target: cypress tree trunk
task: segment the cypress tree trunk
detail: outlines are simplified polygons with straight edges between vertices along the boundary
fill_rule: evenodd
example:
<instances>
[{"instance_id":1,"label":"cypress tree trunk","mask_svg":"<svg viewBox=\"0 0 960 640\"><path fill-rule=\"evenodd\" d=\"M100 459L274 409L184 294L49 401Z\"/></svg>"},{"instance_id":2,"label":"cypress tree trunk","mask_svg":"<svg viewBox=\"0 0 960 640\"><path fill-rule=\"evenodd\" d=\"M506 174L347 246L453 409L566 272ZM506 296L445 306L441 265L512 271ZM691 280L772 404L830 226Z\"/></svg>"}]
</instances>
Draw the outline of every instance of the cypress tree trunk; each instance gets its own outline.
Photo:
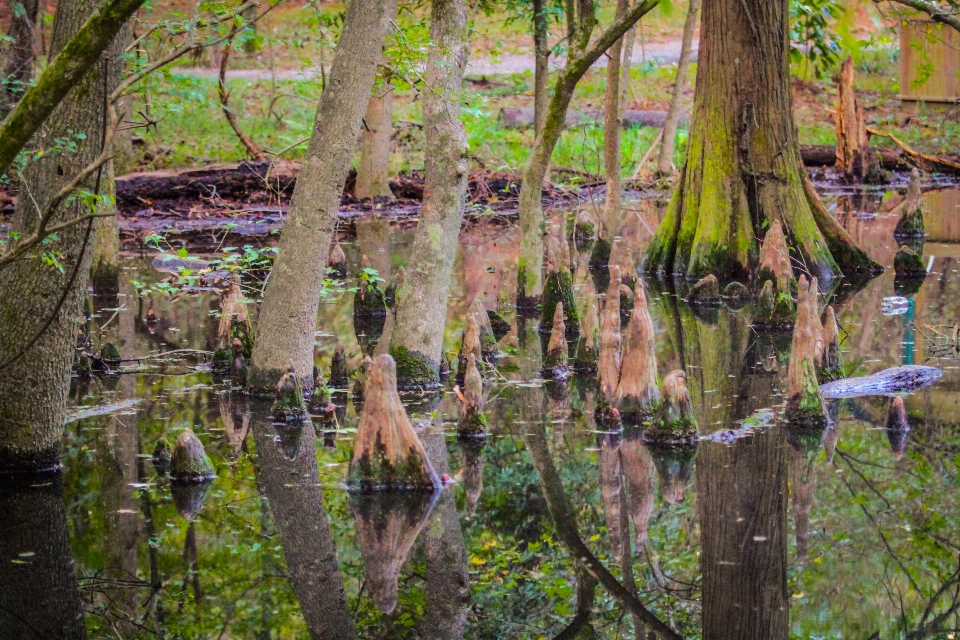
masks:
<instances>
[{"instance_id":1,"label":"cypress tree trunk","mask_svg":"<svg viewBox=\"0 0 960 640\"><path fill-rule=\"evenodd\" d=\"M34 258L15 261L0 271L0 389L0 473L40 471L58 467L65 406L75 342L79 326L79 310L91 264L94 237L92 221L67 227L58 233L59 241L53 246L62 253L63 272ZM106 62L97 63L60 102L35 138L36 147L49 152L26 168L23 188L29 188L32 197L19 197L11 229L26 236L34 229L39 213L65 184L100 154L106 121L105 104L110 82ZM102 3L97 0L66 0L58 3L50 51L55 56ZM79 199L60 205L50 224L68 222L86 213ZM74 140L76 153L55 153L52 149L57 138ZM98 186L95 174L79 186L96 193ZM77 140L72 132L85 134L85 138Z\"/></svg>"},{"instance_id":2,"label":"cypress tree trunk","mask_svg":"<svg viewBox=\"0 0 960 640\"><path fill-rule=\"evenodd\" d=\"M23 8L23 13L13 12L7 35L11 39L7 54L7 62L0 87L0 120L4 117L13 107L26 89L26 85L32 80L36 63L36 55L40 36L39 23L41 12L41 2L37 0L19 0Z\"/></svg>"},{"instance_id":3,"label":"cypress tree trunk","mask_svg":"<svg viewBox=\"0 0 960 640\"><path fill-rule=\"evenodd\" d=\"M879 267L829 218L810 186L800 158L789 87L788 24L788 0L715 0L704 5L695 103L686 161L679 186L649 248L645 266L648 271L681 274L695 280L712 273L722 280L746 280L757 265L758 240L772 221L779 218L802 267L825 284L845 271L876 271Z\"/></svg>"},{"instance_id":4,"label":"cypress tree trunk","mask_svg":"<svg viewBox=\"0 0 960 640\"><path fill-rule=\"evenodd\" d=\"M412 259L397 295L395 325L389 352L397 363L398 386L429 388L439 385L439 369L452 268L462 219L466 191L468 146L460 118L459 98L467 56L467 9L464 0L433 0L431 11L431 46L428 57L423 110L424 129L426 135L424 200L411 254Z\"/></svg>"},{"instance_id":5,"label":"cypress tree trunk","mask_svg":"<svg viewBox=\"0 0 960 640\"><path fill-rule=\"evenodd\" d=\"M358 168L354 195L358 200L380 198L393 199L393 194L389 186L389 176L388 172L391 150L392 116L393 110L393 90L388 82L374 95L369 98L364 118L365 126L362 136L360 164Z\"/></svg>"},{"instance_id":6,"label":"cypress tree trunk","mask_svg":"<svg viewBox=\"0 0 960 640\"><path fill-rule=\"evenodd\" d=\"M658 4L659 0L646 0L630 10L612 25L591 45L591 36L596 25L595 7L593 3L581 0L568 3L568 29L571 42L565 66L557 80L542 129L537 133L536 143L523 172L518 208L522 238L520 256L518 263L518 283L517 306L529 308L538 304L542 296L545 223L541 200L543 180L548 169L552 152L560 137L565 123L566 113L577 84L587 70L638 20ZM569 14L576 3L576 17Z\"/></svg>"},{"instance_id":7,"label":"cypress tree trunk","mask_svg":"<svg viewBox=\"0 0 960 640\"><path fill-rule=\"evenodd\" d=\"M292 361L296 372L306 388L312 388L314 335L322 283L325 276L327 256L346 176L360 129L363 112L372 87L390 17L396 13L396 0L351 0L348 5L333 64L317 110L313 134L296 185L280 242L279 253L266 288L259 318L258 338L254 347L248 390L255 394L272 396L278 381Z\"/></svg>"},{"instance_id":8,"label":"cypress tree trunk","mask_svg":"<svg viewBox=\"0 0 960 640\"><path fill-rule=\"evenodd\" d=\"M682 37L680 58L678 62L672 98L663 130L663 137L657 167L657 173L662 176L669 175L673 172L673 157L675 149L675 140L681 112L681 104L691 57L692 43L698 20L700 7L700 0L690 0Z\"/></svg>"},{"instance_id":9,"label":"cypress tree trunk","mask_svg":"<svg viewBox=\"0 0 960 640\"><path fill-rule=\"evenodd\" d=\"M623 39L619 38L608 51L608 57L604 103L604 167L606 174L606 195L598 233L591 253L591 268L606 268L620 218L622 202L621 149L621 134L623 122L620 106L621 99L620 76ZM629 0L617 0L616 19L621 18L626 12Z\"/></svg>"}]
</instances>

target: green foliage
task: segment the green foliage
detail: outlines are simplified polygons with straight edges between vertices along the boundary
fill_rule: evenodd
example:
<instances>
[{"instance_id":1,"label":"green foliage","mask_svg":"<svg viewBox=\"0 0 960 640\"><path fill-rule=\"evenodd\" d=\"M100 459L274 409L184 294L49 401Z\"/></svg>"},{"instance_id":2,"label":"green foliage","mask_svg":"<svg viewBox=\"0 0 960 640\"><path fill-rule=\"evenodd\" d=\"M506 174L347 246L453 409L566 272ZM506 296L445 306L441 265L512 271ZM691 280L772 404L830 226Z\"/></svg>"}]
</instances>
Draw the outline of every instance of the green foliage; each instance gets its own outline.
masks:
<instances>
[{"instance_id":1,"label":"green foliage","mask_svg":"<svg viewBox=\"0 0 960 640\"><path fill-rule=\"evenodd\" d=\"M840 19L844 13L844 8L840 0L790 0L790 24L791 60L795 63L803 61L811 65L817 78L821 77L829 69L838 63L841 53L841 47L832 29L832 23Z\"/></svg>"}]
</instances>

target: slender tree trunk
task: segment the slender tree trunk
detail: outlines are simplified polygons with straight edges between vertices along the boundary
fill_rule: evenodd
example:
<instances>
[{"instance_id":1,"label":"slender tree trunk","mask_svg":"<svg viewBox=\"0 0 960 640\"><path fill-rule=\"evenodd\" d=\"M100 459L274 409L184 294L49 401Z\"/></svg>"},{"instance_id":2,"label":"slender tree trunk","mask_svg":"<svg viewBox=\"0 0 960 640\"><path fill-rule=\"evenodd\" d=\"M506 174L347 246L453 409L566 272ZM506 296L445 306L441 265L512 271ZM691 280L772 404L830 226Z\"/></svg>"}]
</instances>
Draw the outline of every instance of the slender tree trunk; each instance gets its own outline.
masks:
<instances>
[{"instance_id":1,"label":"slender tree trunk","mask_svg":"<svg viewBox=\"0 0 960 640\"><path fill-rule=\"evenodd\" d=\"M632 56L636 36L637 26L635 25L626 32L623 38L623 42L621 62L620 99L620 115L621 119L624 117L630 93Z\"/></svg>"},{"instance_id":2,"label":"slender tree trunk","mask_svg":"<svg viewBox=\"0 0 960 640\"><path fill-rule=\"evenodd\" d=\"M393 91L390 83L385 83L376 96L371 96L368 102L364 119L366 125L362 132L361 156L356 178L355 197L360 200L381 198L393 199L393 194L389 186L389 164L391 153L392 118L393 108Z\"/></svg>"},{"instance_id":3,"label":"slender tree trunk","mask_svg":"<svg viewBox=\"0 0 960 640\"><path fill-rule=\"evenodd\" d=\"M396 11L396 0L350 0L333 62L317 112L313 133L296 185L280 242L279 253L266 288L259 318L258 335L253 351L249 387L251 393L272 395L280 378L291 363L306 388L312 388L314 334L322 284L326 271L326 262L344 183L360 129L363 113L374 79L389 21Z\"/></svg>"},{"instance_id":4,"label":"slender tree trunk","mask_svg":"<svg viewBox=\"0 0 960 640\"><path fill-rule=\"evenodd\" d=\"M671 102L664 125L662 142L657 167L657 173L662 176L673 174L673 157L675 149L675 139L681 113L681 104L691 57L693 39L698 20L701 0L690 0L682 36L681 51L678 63Z\"/></svg>"},{"instance_id":5,"label":"slender tree trunk","mask_svg":"<svg viewBox=\"0 0 960 640\"><path fill-rule=\"evenodd\" d=\"M695 280L712 273L721 280L748 279L757 266L758 240L772 221L779 218L802 267L825 284L845 270L874 271L879 267L843 232L822 221L821 204L811 189L800 157L789 86L788 25L788 0L715 0L704 5L695 103L685 168L667 214L650 245L645 266L648 271L681 274Z\"/></svg>"},{"instance_id":6,"label":"slender tree trunk","mask_svg":"<svg viewBox=\"0 0 960 640\"><path fill-rule=\"evenodd\" d=\"M63 480L58 474L48 482L38 483L26 478L5 481L0 489L0 509L4 515L0 522L0 556L5 559L0 566L0 638L31 638L82 640L87 637L83 616L83 606L76 578L63 499ZM21 555L26 552L33 552L28 558Z\"/></svg>"},{"instance_id":7,"label":"slender tree trunk","mask_svg":"<svg viewBox=\"0 0 960 640\"><path fill-rule=\"evenodd\" d=\"M7 61L0 87L0 120L15 106L33 77L36 62L37 43L41 35L39 27L41 8L41 0L20 0L19 4L23 7L23 12L14 11L12 16L7 35L11 39L7 52Z\"/></svg>"},{"instance_id":8,"label":"slender tree trunk","mask_svg":"<svg viewBox=\"0 0 960 640\"><path fill-rule=\"evenodd\" d=\"M548 40L549 29L544 6L544 0L533 0L533 26L535 61L534 88L534 129L535 135L539 134L545 121L549 100L549 88L548 84L549 68L549 58L550 50Z\"/></svg>"},{"instance_id":9,"label":"slender tree trunk","mask_svg":"<svg viewBox=\"0 0 960 640\"><path fill-rule=\"evenodd\" d=\"M606 174L606 195L597 238L592 250L591 266L595 268L606 268L620 217L622 202L621 149L621 133L623 124L622 113L620 106L621 100L620 76L623 39L619 38L608 51L608 57L604 103L604 167ZM629 0L617 0L616 18L620 19L627 12Z\"/></svg>"},{"instance_id":10,"label":"slender tree trunk","mask_svg":"<svg viewBox=\"0 0 960 640\"><path fill-rule=\"evenodd\" d=\"M426 136L424 200L412 250L412 259L397 295L397 314L389 352L397 362L398 385L402 388L437 386L452 269L462 218L466 192L468 146L460 117L459 100L467 57L467 8L464 0L434 0L431 6L431 46L427 63L427 89L424 96L423 117Z\"/></svg>"},{"instance_id":11,"label":"slender tree trunk","mask_svg":"<svg viewBox=\"0 0 960 640\"><path fill-rule=\"evenodd\" d=\"M258 484L269 502L270 512L277 529L290 577L290 582L296 595L311 638L334 640L356 638L356 627L348 606L326 513L318 473L313 425L308 419L302 423L301 448L294 461L287 458L275 437L276 433L269 414L269 405L257 404L252 407L251 423L257 451L257 476Z\"/></svg>"},{"instance_id":12,"label":"slender tree trunk","mask_svg":"<svg viewBox=\"0 0 960 640\"><path fill-rule=\"evenodd\" d=\"M104 205L99 208L104 213L112 213L113 215L96 219L94 223L94 234L93 259L91 277L95 294L116 295L119 291L120 264L119 259L120 243L116 205ZM120 31L111 49L108 61L108 92L112 93L123 79L127 66L120 56L132 40L133 30L133 22L128 22ZM116 160L111 160L104 166L100 191L115 204L116 198L116 169L119 165ZM114 150L123 152L124 146L130 140L128 129L125 135L114 137ZM127 96L117 107L119 113L125 113L129 119L130 102Z\"/></svg>"},{"instance_id":13,"label":"slender tree trunk","mask_svg":"<svg viewBox=\"0 0 960 640\"><path fill-rule=\"evenodd\" d=\"M643 16L658 4L659 0L646 0L630 10L627 14L613 24L590 46L590 39L596 23L594 3L584 0L576 2L568 2L568 29L571 42L566 63L557 80L542 129L538 132L536 142L523 173L518 209L522 237L518 271L517 306L530 307L539 303L543 290L544 237L546 230L541 200L543 180L549 165L552 152L560 137L565 123L566 113L578 82L594 62ZM570 15L574 4L578 5L576 19Z\"/></svg>"},{"instance_id":14,"label":"slender tree trunk","mask_svg":"<svg viewBox=\"0 0 960 640\"><path fill-rule=\"evenodd\" d=\"M59 466L60 446L71 365L79 324L79 311L92 259L94 237L92 221L63 228L54 247L62 253L62 271L33 258L16 261L0 271L0 392L0 473L48 470ZM19 197L11 229L24 235L34 231L40 211L68 181L100 155L107 118L105 107L110 82L107 62L102 62L90 70L56 108L35 139L36 147L49 152L26 168L21 191L26 197ZM101 4L95 0L65 0L58 4L51 47L55 56ZM79 198L58 207L51 224L70 221L86 213ZM58 153L52 148L57 138L75 141L76 153ZM95 193L103 185L93 176L79 186ZM75 133L84 133L85 139L75 139Z\"/></svg>"}]
</instances>

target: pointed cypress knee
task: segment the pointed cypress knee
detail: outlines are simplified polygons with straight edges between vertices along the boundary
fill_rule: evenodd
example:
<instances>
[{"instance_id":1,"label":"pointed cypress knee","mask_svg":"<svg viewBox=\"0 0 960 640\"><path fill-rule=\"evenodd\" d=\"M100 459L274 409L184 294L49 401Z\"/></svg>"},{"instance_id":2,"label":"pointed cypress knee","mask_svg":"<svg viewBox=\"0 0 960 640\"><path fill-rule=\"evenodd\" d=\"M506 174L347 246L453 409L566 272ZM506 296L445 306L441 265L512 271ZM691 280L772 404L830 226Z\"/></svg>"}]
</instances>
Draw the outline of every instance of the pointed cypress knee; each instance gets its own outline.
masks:
<instances>
[{"instance_id":1,"label":"pointed cypress knee","mask_svg":"<svg viewBox=\"0 0 960 640\"><path fill-rule=\"evenodd\" d=\"M761 247L759 267L756 280L760 293L759 293L755 323L758 327L779 330L788 330L792 328L796 312L793 297L796 285L789 256L789 250L780 221L776 219L770 226L765 236Z\"/></svg>"},{"instance_id":2,"label":"pointed cypress knee","mask_svg":"<svg viewBox=\"0 0 960 640\"><path fill-rule=\"evenodd\" d=\"M166 439L160 439L156 444L152 456L152 463L158 475L165 476L169 473L172 459L172 448Z\"/></svg>"},{"instance_id":3,"label":"pointed cypress knee","mask_svg":"<svg viewBox=\"0 0 960 640\"><path fill-rule=\"evenodd\" d=\"M467 512L472 516L476 515L477 506L483 490L483 448L485 444L484 440L469 439L460 441L464 467L463 481L467 502Z\"/></svg>"},{"instance_id":4,"label":"pointed cypress knee","mask_svg":"<svg viewBox=\"0 0 960 640\"><path fill-rule=\"evenodd\" d=\"M348 488L357 491L388 490L413 490L432 491L441 487L440 481L402 405L397 391L396 364L390 355L380 355L369 366L364 394L364 404L357 428L357 435L347 477Z\"/></svg>"},{"instance_id":5,"label":"pointed cypress knee","mask_svg":"<svg viewBox=\"0 0 960 640\"><path fill-rule=\"evenodd\" d=\"M566 338L566 329L564 319L564 307L562 303L556 305L552 323L552 330L546 353L543 361L542 376L547 379L564 380L570 375L570 369L568 363L568 346Z\"/></svg>"},{"instance_id":6,"label":"pointed cypress knee","mask_svg":"<svg viewBox=\"0 0 960 640\"><path fill-rule=\"evenodd\" d=\"M347 258L339 242L337 240L331 249L328 260L328 269L332 270L336 276L336 277L341 279L346 278L347 272Z\"/></svg>"},{"instance_id":7,"label":"pointed cypress knee","mask_svg":"<svg viewBox=\"0 0 960 640\"><path fill-rule=\"evenodd\" d=\"M252 326L248 314L248 306L247 301L242 291L238 277L233 277L226 290L222 293L220 308L220 318L218 326L217 348L212 356L214 373L221 375L232 374L234 357L233 340L240 340L243 356L248 363L252 352L254 340Z\"/></svg>"},{"instance_id":8,"label":"pointed cypress knee","mask_svg":"<svg viewBox=\"0 0 960 640\"><path fill-rule=\"evenodd\" d=\"M660 492L665 501L672 505L676 506L683 503L685 489L691 478L697 450L697 443L695 439L687 443L677 446L659 446L652 444L650 448L650 454L653 460L659 480Z\"/></svg>"},{"instance_id":9,"label":"pointed cypress knee","mask_svg":"<svg viewBox=\"0 0 960 640\"><path fill-rule=\"evenodd\" d=\"M475 354L470 354L468 359L462 396L463 409L457 430L458 437L475 438L486 438L487 419L483 409L482 387L483 383L482 378L476 364L476 358Z\"/></svg>"},{"instance_id":10,"label":"pointed cypress knee","mask_svg":"<svg viewBox=\"0 0 960 640\"><path fill-rule=\"evenodd\" d=\"M456 382L459 386L464 384L470 356L474 356L476 362L480 362L482 357L482 349L480 339L480 329L475 317L472 314L468 316L467 323L462 338L460 351L458 357L458 367L456 377Z\"/></svg>"},{"instance_id":11,"label":"pointed cypress knee","mask_svg":"<svg viewBox=\"0 0 960 640\"><path fill-rule=\"evenodd\" d=\"M905 199L892 213L899 214L900 218L893 234L896 238L924 238L925 232L922 205L922 198L920 186L920 173L915 167L912 171Z\"/></svg>"},{"instance_id":12,"label":"pointed cypress knee","mask_svg":"<svg viewBox=\"0 0 960 640\"><path fill-rule=\"evenodd\" d=\"M903 245L899 247L894 259L894 267L896 278L915 279L923 279L927 274L926 269L920 255L908 246Z\"/></svg>"},{"instance_id":13,"label":"pointed cypress knee","mask_svg":"<svg viewBox=\"0 0 960 640\"><path fill-rule=\"evenodd\" d=\"M906 450L908 442L908 433L910 430L906 411L903 398L902 396L895 396L892 401L888 413L886 425L886 432L893 456L897 461L901 460Z\"/></svg>"},{"instance_id":14,"label":"pointed cypress knee","mask_svg":"<svg viewBox=\"0 0 960 640\"><path fill-rule=\"evenodd\" d=\"M700 305L717 306L721 304L722 300L720 294L719 282L716 276L712 274L709 274L700 280L691 288L688 300L690 304Z\"/></svg>"},{"instance_id":15,"label":"pointed cypress knee","mask_svg":"<svg viewBox=\"0 0 960 640\"><path fill-rule=\"evenodd\" d=\"M660 399L657 374L655 331L649 310L643 283L638 278L635 289L633 314L626 331L621 365L620 378L614 402L625 424L638 425L651 421Z\"/></svg>"},{"instance_id":16,"label":"pointed cypress knee","mask_svg":"<svg viewBox=\"0 0 960 640\"><path fill-rule=\"evenodd\" d=\"M274 402L271 408L271 414L274 420L282 422L290 422L306 420L309 416L299 378L291 367L281 378L277 385L277 390Z\"/></svg>"},{"instance_id":17,"label":"pointed cypress knee","mask_svg":"<svg viewBox=\"0 0 960 640\"><path fill-rule=\"evenodd\" d=\"M178 436L175 442L170 461L170 475L175 481L186 482L201 482L212 479L215 475L215 470L205 451L203 444L191 429L186 428Z\"/></svg>"},{"instance_id":18,"label":"pointed cypress knee","mask_svg":"<svg viewBox=\"0 0 960 640\"><path fill-rule=\"evenodd\" d=\"M365 356L358 368L352 391L353 399L355 405L361 405L364 403L366 382L369 369L373 362L370 356Z\"/></svg>"},{"instance_id":19,"label":"pointed cypress knee","mask_svg":"<svg viewBox=\"0 0 960 640\"><path fill-rule=\"evenodd\" d=\"M794 325L790 360L788 370L787 405L787 413L789 421L800 424L820 425L825 419L825 412L817 378L817 343L819 338L822 347L822 330L816 310L817 279L808 282L805 276L801 276L798 285L798 294L797 317Z\"/></svg>"},{"instance_id":20,"label":"pointed cypress knee","mask_svg":"<svg viewBox=\"0 0 960 640\"><path fill-rule=\"evenodd\" d=\"M349 387L349 379L344 345L338 342L335 349L331 362L329 386L336 389L345 389Z\"/></svg>"},{"instance_id":21,"label":"pointed cypress knee","mask_svg":"<svg viewBox=\"0 0 960 640\"><path fill-rule=\"evenodd\" d=\"M620 268L612 264L609 269L609 285L603 310L601 314L600 349L598 368L600 391L597 395L597 404L595 410L595 419L601 428L612 430L620 427L619 414L615 407L615 398L620 379L622 338L620 329L621 325L619 290L621 283Z\"/></svg>"},{"instance_id":22,"label":"pointed cypress knee","mask_svg":"<svg viewBox=\"0 0 960 640\"><path fill-rule=\"evenodd\" d=\"M827 306L823 328L823 356L818 378L821 383L840 379L844 377L845 373L840 351L839 325L832 306Z\"/></svg>"},{"instance_id":23,"label":"pointed cypress knee","mask_svg":"<svg viewBox=\"0 0 960 640\"><path fill-rule=\"evenodd\" d=\"M541 332L545 332L547 328L551 326L557 305L563 304L565 311L565 327L568 332L567 337L572 338L577 336L581 328L573 294L572 277L563 254L567 251L565 241L561 241L554 238L552 242L548 242L548 258L546 268L546 277L544 281L541 311Z\"/></svg>"},{"instance_id":24,"label":"pointed cypress knee","mask_svg":"<svg viewBox=\"0 0 960 640\"><path fill-rule=\"evenodd\" d=\"M482 296L477 295L471 303L468 313L476 322L478 327L481 351L481 355L484 361L494 363L498 356L499 350L496 338L490 320L490 318L484 306Z\"/></svg>"},{"instance_id":25,"label":"pointed cypress knee","mask_svg":"<svg viewBox=\"0 0 960 640\"><path fill-rule=\"evenodd\" d=\"M693 443L697 442L697 426L686 382L685 372L681 370L675 370L664 377L662 385L660 406L656 416L651 425L645 433L645 439L651 443L672 444Z\"/></svg>"},{"instance_id":26,"label":"pointed cypress knee","mask_svg":"<svg viewBox=\"0 0 960 640\"><path fill-rule=\"evenodd\" d=\"M231 376L231 381L234 386L243 387L246 385L248 374L248 364L244 354L243 344L239 338L233 338L232 351L233 357L230 370Z\"/></svg>"},{"instance_id":27,"label":"pointed cypress knee","mask_svg":"<svg viewBox=\"0 0 960 640\"><path fill-rule=\"evenodd\" d=\"M588 300L584 318L583 329L581 333L573 366L574 370L580 373L590 374L597 371L599 352L600 326L599 315L596 296L592 294Z\"/></svg>"}]
</instances>

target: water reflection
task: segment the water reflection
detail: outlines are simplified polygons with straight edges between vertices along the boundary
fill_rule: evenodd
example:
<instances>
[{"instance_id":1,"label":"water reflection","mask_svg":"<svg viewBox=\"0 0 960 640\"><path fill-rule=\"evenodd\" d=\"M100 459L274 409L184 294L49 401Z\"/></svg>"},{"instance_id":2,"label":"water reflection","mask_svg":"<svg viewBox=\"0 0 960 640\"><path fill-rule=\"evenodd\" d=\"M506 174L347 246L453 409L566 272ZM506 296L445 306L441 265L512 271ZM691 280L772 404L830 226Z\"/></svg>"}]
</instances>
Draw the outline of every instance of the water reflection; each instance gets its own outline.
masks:
<instances>
[{"instance_id":1,"label":"water reflection","mask_svg":"<svg viewBox=\"0 0 960 640\"><path fill-rule=\"evenodd\" d=\"M668 292L648 294L656 335L658 375L684 370L700 433L725 435L687 449L648 447L640 430L609 431L592 416L599 392L595 376L576 373L564 386L540 381L544 347L536 319L513 316L510 306L517 241L514 226L487 221L467 225L456 261L444 340L445 353L455 357L470 305L479 294L513 329L499 338L500 357L484 383L487 442L457 442L458 401L448 388L420 410L408 408L436 470L456 483L425 504L358 502L343 490L359 409L346 392L333 394L334 417L279 432L265 411L230 393L191 361L152 361L113 380L77 380L72 395L80 405L108 405L139 397L135 407L74 422L67 437L59 566L52 574L64 610L83 608L91 637L112 633L102 612L173 637L255 637L265 629L275 636L525 638L593 631L599 637L635 636L662 621L683 637L921 637L944 637L957 625L956 570L960 508L956 499L958 380L956 360L937 359L945 378L903 399L903 414L886 397L828 401L827 431L791 430L777 422L789 362L790 336L754 330L749 309L697 311ZM960 317L950 211L928 217L923 259L932 271L913 294L909 314L883 315L883 300L897 293L892 271L868 283L842 283L831 295L841 329L841 353L848 375L861 375L943 354L926 337L928 325L951 327ZM114 312L99 308L90 331L94 340L131 341L124 350L139 354L184 347L207 349L216 343L212 293L140 299L121 291L122 313L99 334ZM200 504L187 510L146 460L158 440L187 425L197 432L217 466L217 477ZM326 376L338 343L352 373L376 346L355 326L351 295L320 305L315 361ZM891 235L894 221L870 194L836 207L844 226L889 267L897 247ZM359 239L342 238L351 275L358 271L363 252L393 274L408 261L410 231L367 231ZM628 212L611 257L628 277L658 216L653 203L638 203ZM579 313L607 287L585 268L590 253L571 243L570 266ZM156 281L148 260L127 258L130 279ZM78 593L93 577L110 579L88 599ZM936 210L938 194L925 194L927 211Z\"/></svg>"}]
</instances>

